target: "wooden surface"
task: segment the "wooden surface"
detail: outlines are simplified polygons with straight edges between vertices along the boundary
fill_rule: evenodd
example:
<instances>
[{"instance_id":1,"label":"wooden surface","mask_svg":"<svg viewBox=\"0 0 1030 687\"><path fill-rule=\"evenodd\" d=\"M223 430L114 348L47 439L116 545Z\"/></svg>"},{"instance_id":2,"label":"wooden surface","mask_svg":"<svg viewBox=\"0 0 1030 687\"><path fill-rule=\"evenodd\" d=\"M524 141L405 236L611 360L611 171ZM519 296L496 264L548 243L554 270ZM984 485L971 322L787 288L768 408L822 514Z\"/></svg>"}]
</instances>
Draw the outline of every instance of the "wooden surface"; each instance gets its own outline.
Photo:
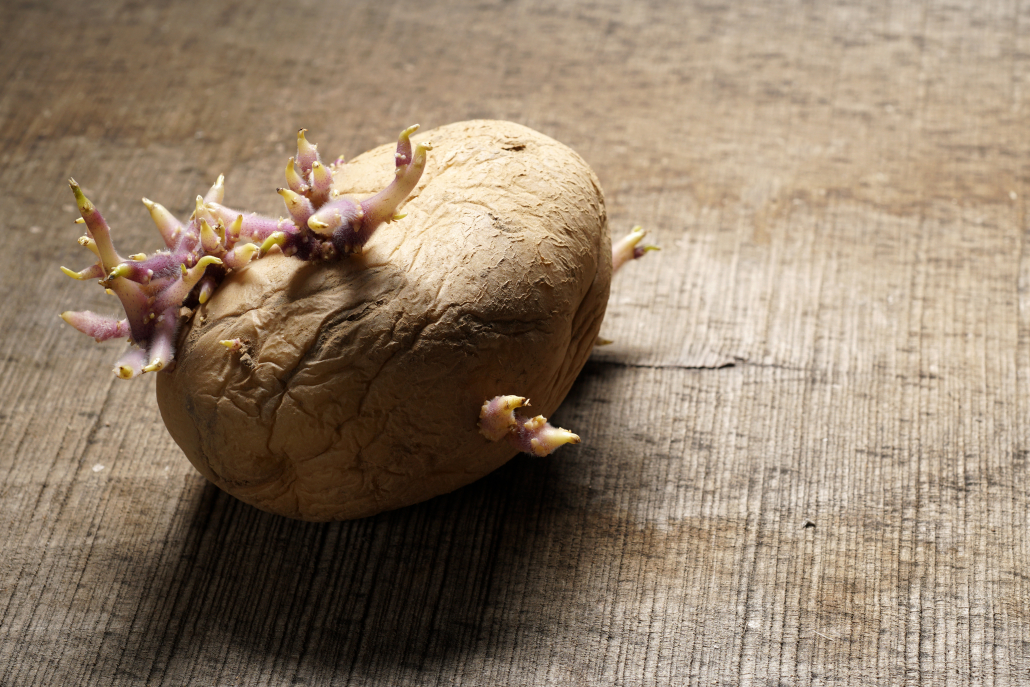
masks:
<instances>
[{"instance_id":1,"label":"wooden surface","mask_svg":"<svg viewBox=\"0 0 1030 687\"><path fill-rule=\"evenodd\" d=\"M368 2L152 3L0 2L0 281L0 685L886 685L1010 685L1030 682L1030 315L1030 221L1030 5L1025 0L682 2ZM126 252L156 248L159 239L137 199L146 195L182 214L221 171L232 203L279 213L278 184L296 129L306 126L325 152L355 155L418 120L425 128L477 116L515 120L569 144L593 166L606 190L614 231L643 223L664 250L618 274L603 335L616 343L597 351L555 419L585 439L548 460L520 457L478 484L418 506L356 522L314 525L264 515L217 491L194 472L160 424L151 377L125 384L109 374L118 346L97 346L57 320L61 309L112 308L98 288L64 278L57 265L85 266L66 178L73 174L105 212Z\"/></svg>"}]
</instances>

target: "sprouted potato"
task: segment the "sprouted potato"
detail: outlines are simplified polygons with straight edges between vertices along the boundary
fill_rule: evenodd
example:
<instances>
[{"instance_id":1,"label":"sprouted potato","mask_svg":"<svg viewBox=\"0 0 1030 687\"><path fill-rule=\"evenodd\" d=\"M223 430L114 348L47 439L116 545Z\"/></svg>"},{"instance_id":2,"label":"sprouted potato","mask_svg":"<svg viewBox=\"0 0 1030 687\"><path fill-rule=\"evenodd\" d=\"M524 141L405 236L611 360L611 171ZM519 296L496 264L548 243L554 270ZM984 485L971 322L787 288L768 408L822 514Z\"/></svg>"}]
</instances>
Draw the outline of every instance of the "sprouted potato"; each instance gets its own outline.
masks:
<instances>
[{"instance_id":1,"label":"sprouted potato","mask_svg":"<svg viewBox=\"0 0 1030 687\"><path fill-rule=\"evenodd\" d=\"M263 510L310 521L356 518L407 505L456 489L490 472L521 451L543 456L580 437L546 422L568 392L594 346L606 306L613 267L643 253L640 229L611 246L602 191L587 163L567 147L530 129L508 122L472 121L441 127L413 144L414 126L402 132L396 146L382 146L349 162L325 163L301 130L296 154L286 167L285 218L264 217L226 207L221 177L183 224L158 204L144 199L168 249L124 258L115 251L106 222L73 181L72 185L88 234L79 241L95 253L97 263L70 276L96 279L121 301L127 316L120 320L86 312L63 312L63 319L98 340L127 337L132 345L114 367L123 379L158 371L158 405L171 435L202 474L225 491Z\"/></svg>"}]
</instances>

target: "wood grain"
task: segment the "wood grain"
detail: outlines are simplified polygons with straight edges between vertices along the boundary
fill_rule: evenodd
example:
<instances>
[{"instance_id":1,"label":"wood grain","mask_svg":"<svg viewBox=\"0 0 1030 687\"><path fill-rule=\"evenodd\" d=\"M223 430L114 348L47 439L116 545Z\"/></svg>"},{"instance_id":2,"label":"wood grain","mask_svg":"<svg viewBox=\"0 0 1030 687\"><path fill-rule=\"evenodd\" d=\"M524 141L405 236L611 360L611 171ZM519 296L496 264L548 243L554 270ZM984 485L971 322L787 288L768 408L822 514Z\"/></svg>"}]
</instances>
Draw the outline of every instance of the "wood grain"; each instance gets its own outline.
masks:
<instances>
[{"instance_id":1,"label":"wood grain","mask_svg":"<svg viewBox=\"0 0 1030 687\"><path fill-rule=\"evenodd\" d=\"M620 2L174 3L169 8L98 0L5 4L0 43L0 281L0 631L0 685L213 685L1011 685L1030 683L1030 402L1030 223L1030 6L1024 1ZM315 526L268 516L221 494L192 470L159 422L151 378L123 384L107 374L118 347L94 345L54 317L62 309L112 309L101 289L67 280L56 266L85 266L66 178L75 175L109 219L126 251L154 249L156 236L137 200L146 195L182 214L221 171L233 204L279 213L276 188L296 129L306 126L323 150L355 155L418 120L425 128L478 116L518 121L571 145L593 166L606 190L614 232L641 222L664 250L618 274L602 335L616 342L597 351L555 419L585 440L546 461L522 457L468 488L421 505L360 521Z\"/></svg>"}]
</instances>

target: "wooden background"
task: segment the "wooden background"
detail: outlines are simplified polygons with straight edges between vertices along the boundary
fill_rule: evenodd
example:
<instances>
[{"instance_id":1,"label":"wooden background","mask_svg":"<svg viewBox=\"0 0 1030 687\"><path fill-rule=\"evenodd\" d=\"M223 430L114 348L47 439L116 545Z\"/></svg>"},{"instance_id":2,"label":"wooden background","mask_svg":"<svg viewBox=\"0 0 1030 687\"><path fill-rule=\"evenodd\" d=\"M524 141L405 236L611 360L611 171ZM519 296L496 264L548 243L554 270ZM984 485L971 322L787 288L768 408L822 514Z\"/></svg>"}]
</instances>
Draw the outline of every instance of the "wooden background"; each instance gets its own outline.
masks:
<instances>
[{"instance_id":1,"label":"wooden background","mask_svg":"<svg viewBox=\"0 0 1030 687\"><path fill-rule=\"evenodd\" d=\"M1010 685L1030 682L1030 254L1030 4L1026 0L638 1L177 2L1 0L0 5L0 339L0 685L885 685ZM408 123L433 126L478 117L512 119L566 142L592 164L606 190L614 232L642 223L664 250L618 274L603 335L616 343L597 351L555 419L585 439L548 460L520 457L478 484L418 506L350 523L306 524L262 514L219 492L195 473L162 428L150 377L126 384L108 373L119 347L95 345L55 317L61 309L114 309L98 287L68 280L56 268L86 266L66 177L74 175L108 216L126 253L160 244L139 199L144 194L182 214L221 171L233 204L279 213L278 184L297 129L305 126L324 152L352 155L392 139Z\"/></svg>"}]
</instances>

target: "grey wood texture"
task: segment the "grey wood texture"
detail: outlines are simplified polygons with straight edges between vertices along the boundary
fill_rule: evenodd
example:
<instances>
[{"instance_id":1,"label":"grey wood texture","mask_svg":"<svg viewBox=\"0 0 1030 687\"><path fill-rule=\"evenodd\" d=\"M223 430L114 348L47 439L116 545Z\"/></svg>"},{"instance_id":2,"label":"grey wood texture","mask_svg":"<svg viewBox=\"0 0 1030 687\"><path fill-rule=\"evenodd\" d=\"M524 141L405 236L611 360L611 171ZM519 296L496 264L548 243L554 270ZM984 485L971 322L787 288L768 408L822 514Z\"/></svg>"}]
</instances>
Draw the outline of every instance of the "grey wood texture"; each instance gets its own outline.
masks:
<instances>
[{"instance_id":1,"label":"grey wood texture","mask_svg":"<svg viewBox=\"0 0 1030 687\"><path fill-rule=\"evenodd\" d=\"M1030 222L1030 5L1026 0L575 2L200 2L85 2L0 2L0 340L0 685L1030 685L1030 316ZM85 267L67 176L74 175L108 217L125 252L155 249L160 241L138 199L145 195L183 214L221 171L232 203L271 213L296 129L305 126L323 151L351 155L395 138L401 127L484 117L515 120L567 143L594 167L605 189L614 233L641 222L664 250L618 273L599 348L554 420L585 438L548 459L519 458L475 485L417 506L356 522L308 525L259 513L204 483L163 430L150 376L126 384L110 376L118 345L96 345L55 317L63 309L115 310L99 288L64 278L57 266Z\"/></svg>"}]
</instances>

